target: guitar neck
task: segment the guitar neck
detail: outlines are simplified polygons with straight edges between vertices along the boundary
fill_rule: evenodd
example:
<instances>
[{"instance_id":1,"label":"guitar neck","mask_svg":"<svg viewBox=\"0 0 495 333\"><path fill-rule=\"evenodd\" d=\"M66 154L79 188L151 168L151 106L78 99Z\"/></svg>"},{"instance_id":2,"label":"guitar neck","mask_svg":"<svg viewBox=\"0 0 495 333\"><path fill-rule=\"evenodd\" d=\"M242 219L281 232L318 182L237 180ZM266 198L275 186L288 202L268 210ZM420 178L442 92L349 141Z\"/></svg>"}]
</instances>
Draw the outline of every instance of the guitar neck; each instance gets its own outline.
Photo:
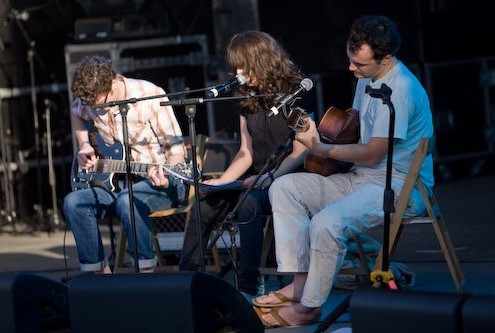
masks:
<instances>
[{"instance_id":1,"label":"guitar neck","mask_svg":"<svg viewBox=\"0 0 495 333\"><path fill-rule=\"evenodd\" d=\"M94 171L98 173L126 173L126 161L122 160L106 159L99 159L94 167ZM154 164L148 163L132 162L131 160L130 165L131 173L136 174L147 174L149 169L150 168L155 166L166 167L170 168L170 165Z\"/></svg>"}]
</instances>

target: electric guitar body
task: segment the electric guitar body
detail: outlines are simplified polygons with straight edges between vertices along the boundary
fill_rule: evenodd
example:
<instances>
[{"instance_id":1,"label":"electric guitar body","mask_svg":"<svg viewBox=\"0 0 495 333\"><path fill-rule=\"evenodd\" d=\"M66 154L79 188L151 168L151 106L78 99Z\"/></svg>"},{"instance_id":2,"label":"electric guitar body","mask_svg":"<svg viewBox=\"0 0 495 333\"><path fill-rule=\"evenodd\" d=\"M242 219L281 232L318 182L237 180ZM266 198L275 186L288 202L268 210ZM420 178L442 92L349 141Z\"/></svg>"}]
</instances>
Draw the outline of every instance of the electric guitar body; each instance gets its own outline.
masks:
<instances>
[{"instance_id":1,"label":"electric guitar body","mask_svg":"<svg viewBox=\"0 0 495 333\"><path fill-rule=\"evenodd\" d=\"M94 186L104 187L113 192L118 192L122 189L118 186L119 179L124 179L127 172L126 163L124 159L124 152L123 145L118 143L108 146L105 144L98 133L90 134L90 143L95 150L98 159L93 169L86 171L79 168L76 157L73 160L71 174L71 186L73 191L84 189ZM173 165L168 165L145 163L141 163L130 161L130 171L133 176L137 176L146 177L148 172L149 168L158 166L163 168L165 173L170 172L175 173L185 178L192 178L192 169L190 163L181 163Z\"/></svg>"}]
</instances>

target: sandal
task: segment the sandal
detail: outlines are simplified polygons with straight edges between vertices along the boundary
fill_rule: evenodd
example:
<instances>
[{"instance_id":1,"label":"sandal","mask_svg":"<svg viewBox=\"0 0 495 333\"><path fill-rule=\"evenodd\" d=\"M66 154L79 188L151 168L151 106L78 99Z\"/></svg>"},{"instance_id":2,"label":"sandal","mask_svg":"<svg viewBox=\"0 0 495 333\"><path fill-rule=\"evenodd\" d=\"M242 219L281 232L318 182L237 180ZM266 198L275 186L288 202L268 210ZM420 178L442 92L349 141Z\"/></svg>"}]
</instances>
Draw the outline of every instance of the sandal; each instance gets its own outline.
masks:
<instances>
[{"instance_id":1,"label":"sandal","mask_svg":"<svg viewBox=\"0 0 495 333\"><path fill-rule=\"evenodd\" d=\"M314 324L318 322L321 312L319 313L313 318L309 320L306 320L302 323L293 325L290 324L279 314L280 308L272 308L267 312L263 312L259 307L253 306L253 308L260 319L260 320L266 329L270 328L289 327L289 328L293 327L297 327ZM276 324L271 324L263 319L263 316L267 315L270 314L276 322Z\"/></svg>"},{"instance_id":2,"label":"sandal","mask_svg":"<svg viewBox=\"0 0 495 333\"><path fill-rule=\"evenodd\" d=\"M257 298L252 301L253 305L264 308L275 308L279 307L290 306L296 303L295 301L291 300L287 297L281 293L277 291L273 291L264 296L273 296L277 298L280 302L274 303L261 303L257 301Z\"/></svg>"},{"instance_id":3,"label":"sandal","mask_svg":"<svg viewBox=\"0 0 495 333\"><path fill-rule=\"evenodd\" d=\"M264 327L264 328L268 328L289 327L296 327L291 325L282 318L278 313L278 309L276 308L271 309L269 312L265 312L261 311L258 307L254 306L253 307L255 311L262 323ZM273 318L277 320L278 324L274 325L271 324L267 322L263 319L263 316L268 314L272 314Z\"/></svg>"}]
</instances>

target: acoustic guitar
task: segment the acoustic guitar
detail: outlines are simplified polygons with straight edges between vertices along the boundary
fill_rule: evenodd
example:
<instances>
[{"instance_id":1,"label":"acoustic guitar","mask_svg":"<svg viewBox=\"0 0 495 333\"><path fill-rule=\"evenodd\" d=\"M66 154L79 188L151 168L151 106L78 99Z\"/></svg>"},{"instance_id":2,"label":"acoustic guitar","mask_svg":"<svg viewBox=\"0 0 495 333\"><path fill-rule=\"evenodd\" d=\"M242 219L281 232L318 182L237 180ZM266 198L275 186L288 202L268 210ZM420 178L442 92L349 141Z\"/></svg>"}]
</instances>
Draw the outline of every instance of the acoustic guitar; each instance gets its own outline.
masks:
<instances>
[{"instance_id":1,"label":"acoustic guitar","mask_svg":"<svg viewBox=\"0 0 495 333\"><path fill-rule=\"evenodd\" d=\"M350 144L359 142L359 114L357 110L350 108L345 111L334 106L330 106L325 113L318 126L318 131L320 134L320 139L323 143L338 144ZM321 156L315 153L310 151L305 158L304 167L307 172L313 172L326 176L337 173L346 173L352 167L353 163L340 161L330 158Z\"/></svg>"}]
</instances>

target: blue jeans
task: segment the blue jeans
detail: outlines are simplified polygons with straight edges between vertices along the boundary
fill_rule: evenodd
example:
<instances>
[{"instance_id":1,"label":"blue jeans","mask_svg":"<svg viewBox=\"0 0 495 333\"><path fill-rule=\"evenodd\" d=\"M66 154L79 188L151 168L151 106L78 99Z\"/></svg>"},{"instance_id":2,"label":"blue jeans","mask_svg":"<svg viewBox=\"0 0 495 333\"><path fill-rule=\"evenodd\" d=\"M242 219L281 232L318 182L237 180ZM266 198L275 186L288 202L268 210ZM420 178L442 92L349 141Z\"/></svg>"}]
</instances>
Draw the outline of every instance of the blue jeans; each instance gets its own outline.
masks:
<instances>
[{"instance_id":1,"label":"blue jeans","mask_svg":"<svg viewBox=\"0 0 495 333\"><path fill-rule=\"evenodd\" d=\"M263 239L263 214L271 214L271 207L268 198L268 189L262 190L251 190L245 201L240 205L237 211L235 222L239 228L240 241L241 245L239 252L238 270L239 276L239 289L250 294L256 294L258 287L259 270ZM241 192L237 191L225 191L211 194L201 199L200 206L203 235L203 247L206 249L211 232L217 229L220 223L224 221L226 214L232 211ZM197 232L196 210L193 208L185 235L179 266L180 271L197 270L200 263Z\"/></svg>"},{"instance_id":2,"label":"blue jeans","mask_svg":"<svg viewBox=\"0 0 495 333\"><path fill-rule=\"evenodd\" d=\"M127 236L129 250L134 248L130 213L129 193L122 180L119 185L123 190L115 194L101 187L93 187L69 193L64 200L63 212L66 221L72 230L76 243L81 271L99 271L107 264L98 223L98 219L117 215ZM153 187L148 180L142 180L133 184L133 195L138 257L138 264L140 268L148 268L156 266L157 260L153 250L152 229L148 216L153 211L170 208L178 205L185 195L184 185L181 183L173 184L168 189Z\"/></svg>"}]
</instances>

